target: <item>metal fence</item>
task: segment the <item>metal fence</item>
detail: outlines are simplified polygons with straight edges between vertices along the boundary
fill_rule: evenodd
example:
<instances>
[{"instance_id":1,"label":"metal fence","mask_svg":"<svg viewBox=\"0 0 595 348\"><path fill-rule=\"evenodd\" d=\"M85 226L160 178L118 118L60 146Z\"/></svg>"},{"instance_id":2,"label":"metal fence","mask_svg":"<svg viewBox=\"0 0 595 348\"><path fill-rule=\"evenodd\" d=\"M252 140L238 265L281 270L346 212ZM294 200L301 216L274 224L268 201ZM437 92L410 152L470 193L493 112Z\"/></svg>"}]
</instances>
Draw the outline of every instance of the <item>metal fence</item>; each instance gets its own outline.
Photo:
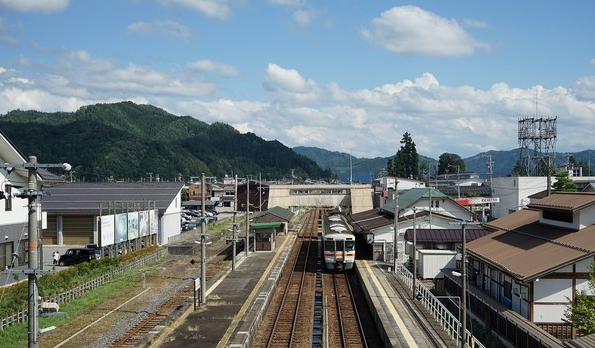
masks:
<instances>
[{"instance_id":1,"label":"metal fence","mask_svg":"<svg viewBox=\"0 0 595 348\"><path fill-rule=\"evenodd\" d=\"M453 315L440 300L440 299L436 296L420 282L418 280L416 290L417 298L421 301L423 305L442 326L445 331L454 339L460 342L460 335L459 333L461 324L458 316ZM407 269L405 265L398 265L396 273L409 289L413 287L413 277L411 272ZM465 336L466 342L466 346L470 347L485 348L485 347L468 329Z\"/></svg>"},{"instance_id":2,"label":"metal fence","mask_svg":"<svg viewBox=\"0 0 595 348\"><path fill-rule=\"evenodd\" d=\"M511 310L504 311L500 309L495 308L472 292L468 292L468 303L470 311L484 323L491 328L491 330L518 348L538 348L563 347L562 342L541 329L535 324L528 321L519 314ZM462 289L458 283L445 276L445 288L447 292L461 294Z\"/></svg>"},{"instance_id":3,"label":"metal fence","mask_svg":"<svg viewBox=\"0 0 595 348\"><path fill-rule=\"evenodd\" d=\"M97 288L109 282L121 274L138 267L155 261L163 257L167 251L165 248L161 248L155 252L134 260L123 265L118 268L66 291L42 298L42 299L38 304L38 311L40 311L43 302L52 302L60 304L67 303L75 299L80 297L89 291ZM28 320L28 309L23 309L13 314L3 318L0 318L0 330L4 330L4 328L14 324L24 322Z\"/></svg>"}]
</instances>

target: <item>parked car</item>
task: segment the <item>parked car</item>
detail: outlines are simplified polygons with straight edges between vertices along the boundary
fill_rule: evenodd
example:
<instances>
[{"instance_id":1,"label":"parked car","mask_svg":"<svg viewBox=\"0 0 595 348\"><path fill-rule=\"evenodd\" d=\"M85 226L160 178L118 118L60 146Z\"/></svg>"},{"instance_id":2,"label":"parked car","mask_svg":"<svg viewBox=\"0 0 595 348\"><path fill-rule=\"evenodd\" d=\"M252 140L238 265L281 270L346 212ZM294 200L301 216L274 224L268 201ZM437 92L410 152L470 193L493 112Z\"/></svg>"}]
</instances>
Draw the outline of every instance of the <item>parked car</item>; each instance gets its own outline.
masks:
<instances>
[{"instance_id":1,"label":"parked car","mask_svg":"<svg viewBox=\"0 0 595 348\"><path fill-rule=\"evenodd\" d=\"M86 248L95 250L95 258L97 259L101 258L101 252L99 246L96 244L87 244L83 247Z\"/></svg>"},{"instance_id":2,"label":"parked car","mask_svg":"<svg viewBox=\"0 0 595 348\"><path fill-rule=\"evenodd\" d=\"M96 258L94 249L86 248L70 248L62 255L60 257L58 264L61 266L73 265L81 263L90 261Z\"/></svg>"}]
</instances>

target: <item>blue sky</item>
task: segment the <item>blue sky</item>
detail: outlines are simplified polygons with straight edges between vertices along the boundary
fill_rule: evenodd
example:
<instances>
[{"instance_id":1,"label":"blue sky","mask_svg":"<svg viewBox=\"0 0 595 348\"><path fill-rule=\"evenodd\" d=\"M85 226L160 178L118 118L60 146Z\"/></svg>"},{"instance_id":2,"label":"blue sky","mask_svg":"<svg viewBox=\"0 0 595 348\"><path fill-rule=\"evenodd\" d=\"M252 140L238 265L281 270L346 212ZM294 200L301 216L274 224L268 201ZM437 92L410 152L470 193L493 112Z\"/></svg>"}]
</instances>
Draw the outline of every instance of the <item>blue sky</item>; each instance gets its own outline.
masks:
<instances>
[{"instance_id":1,"label":"blue sky","mask_svg":"<svg viewBox=\"0 0 595 348\"><path fill-rule=\"evenodd\" d=\"M14 109L47 111L74 111L84 105L128 100L155 105L177 115L189 115L208 123L223 122L266 139L276 139L288 146L313 146L366 158L395 155L404 132L410 132L420 154L436 158L445 151L467 157L489 150L508 150L518 147L518 120L525 117L558 117L557 152L568 152L595 148L595 46L593 42L595 2L587 0L569 1L459 1L259 0L0 0L0 115Z\"/></svg>"}]
</instances>

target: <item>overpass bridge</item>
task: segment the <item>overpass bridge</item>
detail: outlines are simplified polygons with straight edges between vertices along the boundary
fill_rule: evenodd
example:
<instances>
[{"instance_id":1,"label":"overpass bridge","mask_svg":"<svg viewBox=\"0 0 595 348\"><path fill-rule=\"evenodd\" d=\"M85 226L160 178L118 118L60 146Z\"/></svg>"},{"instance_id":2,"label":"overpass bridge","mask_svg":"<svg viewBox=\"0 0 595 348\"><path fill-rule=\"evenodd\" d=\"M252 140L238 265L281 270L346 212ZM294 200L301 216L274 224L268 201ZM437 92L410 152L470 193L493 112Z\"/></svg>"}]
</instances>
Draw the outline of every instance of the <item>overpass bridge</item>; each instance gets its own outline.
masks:
<instances>
[{"instance_id":1,"label":"overpass bridge","mask_svg":"<svg viewBox=\"0 0 595 348\"><path fill-rule=\"evenodd\" d=\"M268 207L273 207L277 206L292 210L297 207L333 207L338 206L347 209L353 213L356 213L372 209L372 189L371 185L339 185L323 184L315 185L270 185L268 196Z\"/></svg>"}]
</instances>

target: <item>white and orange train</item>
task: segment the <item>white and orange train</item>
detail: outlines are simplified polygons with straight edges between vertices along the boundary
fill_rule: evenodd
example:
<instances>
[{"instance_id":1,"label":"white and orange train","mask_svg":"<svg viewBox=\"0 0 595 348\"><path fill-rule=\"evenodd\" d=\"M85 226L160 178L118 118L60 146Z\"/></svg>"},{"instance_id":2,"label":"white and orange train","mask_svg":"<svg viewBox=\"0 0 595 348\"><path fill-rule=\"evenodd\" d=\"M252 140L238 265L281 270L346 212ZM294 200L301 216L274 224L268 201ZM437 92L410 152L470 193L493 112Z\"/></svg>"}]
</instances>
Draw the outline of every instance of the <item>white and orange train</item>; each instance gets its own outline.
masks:
<instances>
[{"instance_id":1,"label":"white and orange train","mask_svg":"<svg viewBox=\"0 0 595 348\"><path fill-rule=\"evenodd\" d=\"M328 270L348 270L353 268L355 257L355 237L351 226L346 221L343 215L335 212L330 214L324 218L324 222L322 238L324 261Z\"/></svg>"}]
</instances>

